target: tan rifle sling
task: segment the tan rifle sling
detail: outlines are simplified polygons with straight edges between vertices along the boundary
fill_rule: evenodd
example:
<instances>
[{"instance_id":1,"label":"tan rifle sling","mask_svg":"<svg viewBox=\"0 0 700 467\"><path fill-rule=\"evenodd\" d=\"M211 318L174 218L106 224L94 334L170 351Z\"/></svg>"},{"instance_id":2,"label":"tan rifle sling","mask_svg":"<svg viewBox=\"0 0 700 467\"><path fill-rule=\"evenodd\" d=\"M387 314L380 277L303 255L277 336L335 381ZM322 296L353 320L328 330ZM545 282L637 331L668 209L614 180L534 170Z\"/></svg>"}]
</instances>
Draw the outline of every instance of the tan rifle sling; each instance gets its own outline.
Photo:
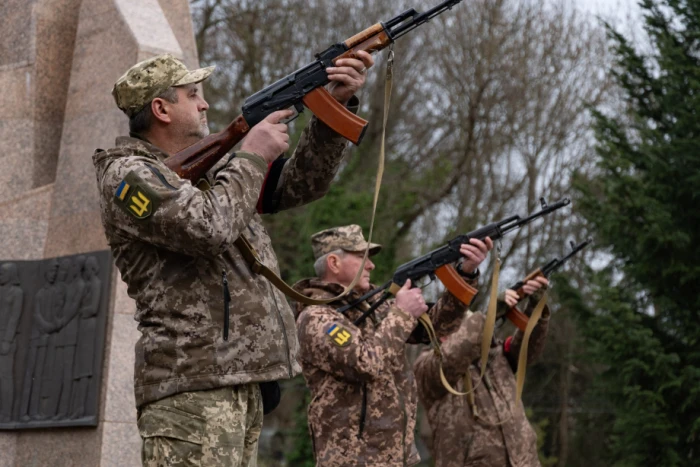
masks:
<instances>
[{"instance_id":1,"label":"tan rifle sling","mask_svg":"<svg viewBox=\"0 0 700 467\"><path fill-rule=\"evenodd\" d=\"M482 336L482 343L479 380L475 387L472 382L470 371L466 372L463 379L465 392L457 391L448 381L444 373L442 363L443 356L437 336L429 316L426 314L420 317L420 322L426 329L434 351L439 361L439 368L441 383L448 392L456 396L466 396L474 418L485 423L479 416L475 398L475 390L484 380L490 346L493 338L496 317L498 281L500 272L500 259L497 258L493 274L489 306ZM546 293L539 301L529 320L523 336L523 340L519 353L516 377L516 406L520 404L526 371L528 346L531 335L540 318L546 304ZM486 423L492 426L502 425L512 419L513 415L512 409L509 419L494 424Z\"/></svg>"}]
</instances>

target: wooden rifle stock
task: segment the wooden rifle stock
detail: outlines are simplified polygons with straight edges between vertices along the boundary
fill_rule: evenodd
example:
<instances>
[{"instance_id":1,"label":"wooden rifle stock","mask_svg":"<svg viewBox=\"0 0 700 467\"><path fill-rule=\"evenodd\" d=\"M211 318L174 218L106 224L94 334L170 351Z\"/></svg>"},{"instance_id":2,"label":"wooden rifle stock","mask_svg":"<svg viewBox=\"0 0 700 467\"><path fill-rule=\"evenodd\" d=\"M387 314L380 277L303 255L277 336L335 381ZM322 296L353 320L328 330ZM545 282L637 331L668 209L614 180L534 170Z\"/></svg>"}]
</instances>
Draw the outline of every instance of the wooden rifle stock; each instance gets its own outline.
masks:
<instances>
[{"instance_id":1,"label":"wooden rifle stock","mask_svg":"<svg viewBox=\"0 0 700 467\"><path fill-rule=\"evenodd\" d=\"M203 178L206 173L245 136L250 129L243 116L238 116L229 126L219 133L212 134L166 159L165 165L181 177L195 182Z\"/></svg>"}]
</instances>

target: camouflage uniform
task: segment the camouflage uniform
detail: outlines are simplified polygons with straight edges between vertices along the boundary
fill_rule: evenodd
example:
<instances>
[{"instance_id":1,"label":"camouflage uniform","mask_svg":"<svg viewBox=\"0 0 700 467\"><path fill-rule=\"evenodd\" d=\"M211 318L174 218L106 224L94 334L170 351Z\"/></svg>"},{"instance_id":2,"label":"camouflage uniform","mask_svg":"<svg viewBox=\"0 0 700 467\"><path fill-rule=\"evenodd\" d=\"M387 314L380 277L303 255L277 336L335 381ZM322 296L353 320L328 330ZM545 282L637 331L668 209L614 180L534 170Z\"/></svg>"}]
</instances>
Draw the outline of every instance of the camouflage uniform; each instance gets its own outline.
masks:
<instances>
[{"instance_id":1,"label":"camouflage uniform","mask_svg":"<svg viewBox=\"0 0 700 467\"><path fill-rule=\"evenodd\" d=\"M420 459L414 443L414 432L417 403L417 395L413 376L405 355L405 343L421 340L422 326L416 327L417 320L397 308L393 300L389 300L378 308L375 315L356 326L352 323L363 313L354 307L343 316L335 309L354 300L361 294L353 291L347 298L327 306L313 306L297 305L297 327L300 345L299 357L305 378L313 397L308 410L308 419L317 465L322 466L400 466L416 464ZM457 328L466 307L450 294L445 294L429 311L439 334L446 335ZM356 251L342 241L344 228L362 234L358 225L328 230L315 235L315 254L317 258L340 247L349 251ZM294 286L297 290L315 298L329 298L342 292L344 288L338 284L325 282L316 278L301 281ZM328 242L323 246L317 245L324 240ZM364 306L368 306L374 301L370 299ZM359 243L364 247L365 243L363 238Z\"/></svg>"},{"instance_id":2,"label":"camouflage uniform","mask_svg":"<svg viewBox=\"0 0 700 467\"><path fill-rule=\"evenodd\" d=\"M93 157L100 196L102 220L116 264L137 306L136 317L141 335L135 347L135 399L140 412L139 425L143 438L165 437L202 445L216 436L209 428L221 425L235 430L233 419L244 420L256 439L261 425L260 391L256 383L293 377L300 372L294 316L284 296L264 278L252 272L233 242L244 233L266 266L279 273L277 260L269 237L255 208L265 180L268 166L258 155L238 152L237 157L227 157L208 174L209 190L202 191L167 168L163 162L169 155L134 135L117 138L115 149L97 151ZM343 156L347 142L314 117L305 130L292 158L283 163L272 191L273 210L288 209L324 196ZM176 74L177 83L209 76L197 70L181 78L183 65L165 54L135 66L137 77L126 74L115 86L115 100L127 114L135 113L131 100L153 99L152 94L130 96L123 83L130 80L138 92L140 75L150 86L154 76ZM225 278L231 295L230 338L223 340ZM177 452L166 446L144 446L144 452L173 452L174 458L164 461L169 465L201 465L193 459L176 464ZM205 448L200 454L202 465L236 465L223 458L217 463L210 459L222 452ZM228 418L218 412L221 407L233 407Z\"/></svg>"},{"instance_id":3,"label":"camouflage uniform","mask_svg":"<svg viewBox=\"0 0 700 467\"><path fill-rule=\"evenodd\" d=\"M440 382L438 360L432 350L427 350L419 356L414 365L420 399L426 409L432 430L432 451L437 467L463 466L486 467L501 466L522 467L539 466L535 432L526 418L523 405L515 406L516 381L514 376L523 335L518 329L505 343L495 339L490 351L484 379L479 383L479 361L481 350L481 341L485 318L484 314L468 312L458 331L446 339L442 346L444 358L443 367L447 380L460 392L466 391L463 378L469 370L475 392L475 403L479 417L475 421L466 396L456 396L447 392ZM528 363L533 362L543 350L549 319L549 310L546 306L542 316L532 333L528 348ZM526 314L530 315L541 295L539 291L527 300ZM498 306L506 306L501 301Z\"/></svg>"}]
</instances>

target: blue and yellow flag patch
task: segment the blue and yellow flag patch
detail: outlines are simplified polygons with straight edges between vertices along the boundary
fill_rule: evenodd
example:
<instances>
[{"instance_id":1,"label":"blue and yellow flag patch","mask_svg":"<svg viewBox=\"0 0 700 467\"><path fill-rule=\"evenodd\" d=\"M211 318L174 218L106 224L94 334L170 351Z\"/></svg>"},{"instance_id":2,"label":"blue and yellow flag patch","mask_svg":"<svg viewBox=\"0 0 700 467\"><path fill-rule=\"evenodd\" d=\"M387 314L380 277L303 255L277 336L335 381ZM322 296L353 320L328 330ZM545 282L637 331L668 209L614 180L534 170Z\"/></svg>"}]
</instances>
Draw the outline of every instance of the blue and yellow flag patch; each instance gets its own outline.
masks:
<instances>
[{"instance_id":1,"label":"blue and yellow flag patch","mask_svg":"<svg viewBox=\"0 0 700 467\"><path fill-rule=\"evenodd\" d=\"M116 203L127 213L131 216L137 219L145 219L152 215L152 214L158 206L160 199L159 195L142 179L132 170L120 183L117 188L115 194Z\"/></svg>"},{"instance_id":2,"label":"blue and yellow flag patch","mask_svg":"<svg viewBox=\"0 0 700 467\"><path fill-rule=\"evenodd\" d=\"M339 347L343 347L347 346L351 343L352 339L352 334L348 330L343 327L336 324L333 324L326 332L329 338L333 344Z\"/></svg>"}]
</instances>

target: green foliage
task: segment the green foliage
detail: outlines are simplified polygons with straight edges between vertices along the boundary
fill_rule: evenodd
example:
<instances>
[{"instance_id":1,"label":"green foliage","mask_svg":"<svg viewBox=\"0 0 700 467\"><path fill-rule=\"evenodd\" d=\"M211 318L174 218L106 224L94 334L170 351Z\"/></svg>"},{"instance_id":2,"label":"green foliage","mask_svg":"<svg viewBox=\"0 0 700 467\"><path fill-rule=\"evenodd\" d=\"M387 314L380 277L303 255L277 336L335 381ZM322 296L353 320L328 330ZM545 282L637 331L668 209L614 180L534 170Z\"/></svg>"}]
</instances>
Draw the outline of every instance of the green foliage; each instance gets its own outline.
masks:
<instances>
[{"instance_id":1,"label":"green foliage","mask_svg":"<svg viewBox=\"0 0 700 467\"><path fill-rule=\"evenodd\" d=\"M589 178L575 176L575 186L580 194L579 207L598 233L598 244L615 257L609 267L592 276L593 291L578 312L591 356L606 367L601 383L617 410L611 447L616 466L650 465L678 466L699 464L698 436L700 432L700 329L697 322L700 299L697 289L700 279L700 212L697 208L700 176L700 57L700 3L694 1L646 0L641 3L645 16L645 29L655 48L649 56L637 53L624 37L609 28L617 63L615 76L625 95L629 111L624 117L610 117L599 111L594 111L599 173Z\"/></svg>"},{"instance_id":2,"label":"green foliage","mask_svg":"<svg viewBox=\"0 0 700 467\"><path fill-rule=\"evenodd\" d=\"M292 449L287 453L286 458L289 466L310 467L314 467L315 463L314 460L313 445L308 428L307 408L311 399L309 390L305 388L301 391L304 395L300 398L294 413L294 425L291 433L292 443Z\"/></svg>"},{"instance_id":3,"label":"green foliage","mask_svg":"<svg viewBox=\"0 0 700 467\"><path fill-rule=\"evenodd\" d=\"M539 460L542 466L543 467L548 467L556 465L558 463L558 459L553 456L548 456L543 453L543 447L545 442L547 429L550 423L547 418L543 418L534 423L531 423L537 435L537 447ZM526 415L529 421L533 419L533 414L532 410L528 408L526 411Z\"/></svg>"}]
</instances>

